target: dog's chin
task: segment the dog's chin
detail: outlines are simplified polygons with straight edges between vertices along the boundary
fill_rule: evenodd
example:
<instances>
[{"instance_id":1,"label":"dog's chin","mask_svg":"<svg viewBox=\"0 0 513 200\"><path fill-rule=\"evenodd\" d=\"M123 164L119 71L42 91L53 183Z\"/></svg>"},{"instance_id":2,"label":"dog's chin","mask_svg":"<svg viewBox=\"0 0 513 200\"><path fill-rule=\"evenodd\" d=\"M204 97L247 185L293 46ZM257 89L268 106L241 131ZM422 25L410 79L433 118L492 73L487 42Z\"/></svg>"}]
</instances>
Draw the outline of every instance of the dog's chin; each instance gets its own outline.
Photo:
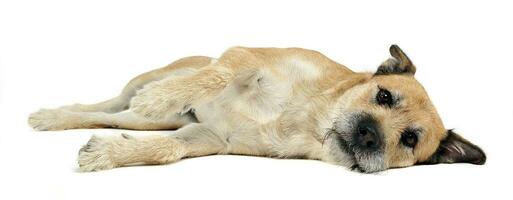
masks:
<instances>
[{"instance_id":1,"label":"dog's chin","mask_svg":"<svg viewBox=\"0 0 513 200\"><path fill-rule=\"evenodd\" d=\"M348 166L351 170L363 173L372 173L382 171L386 169L386 167L384 164L384 156L382 152L361 152L354 148L352 144L339 135L336 137L338 147L344 155L345 159L344 165Z\"/></svg>"},{"instance_id":2,"label":"dog's chin","mask_svg":"<svg viewBox=\"0 0 513 200\"><path fill-rule=\"evenodd\" d=\"M355 154L356 159L357 169L365 173L372 173L382 171L386 169L385 165L384 164L383 155L379 153L375 154L367 155L363 155L356 153L358 154Z\"/></svg>"}]
</instances>

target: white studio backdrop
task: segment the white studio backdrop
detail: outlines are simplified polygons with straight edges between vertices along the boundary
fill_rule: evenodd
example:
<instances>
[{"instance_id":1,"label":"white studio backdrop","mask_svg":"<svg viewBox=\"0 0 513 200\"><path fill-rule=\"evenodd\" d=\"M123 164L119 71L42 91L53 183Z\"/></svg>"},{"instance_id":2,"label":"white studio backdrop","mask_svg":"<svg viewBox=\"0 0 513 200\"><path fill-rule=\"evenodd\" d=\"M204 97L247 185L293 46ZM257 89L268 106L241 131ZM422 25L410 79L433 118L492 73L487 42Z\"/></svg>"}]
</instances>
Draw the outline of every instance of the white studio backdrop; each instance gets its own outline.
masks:
<instances>
[{"instance_id":1,"label":"white studio backdrop","mask_svg":"<svg viewBox=\"0 0 513 200\"><path fill-rule=\"evenodd\" d=\"M509 126L513 123L512 87L513 7L508 1L269 1L89 1L46 1L2 1L0 5L0 174L0 199L290 199L314 199L397 198L401 199L470 198L511 198L511 148L512 133ZM420 166L367 175L358 174L337 166L307 160L282 160L236 156L215 156L186 160L170 165L121 168L97 173L78 173L75 159L79 149L92 134L116 134L132 131L100 130L78 130L54 132L34 132L26 123L28 114L42 107L49 108L74 103L93 103L116 95L127 81L139 74L167 64L181 57L193 55L219 56L225 49L234 45L257 47L301 47L317 50L356 71L373 71L388 56L388 46L397 43L410 57L418 68L416 77L424 85L446 126L455 130L484 149L489 160L484 166L460 165Z\"/></svg>"}]
</instances>

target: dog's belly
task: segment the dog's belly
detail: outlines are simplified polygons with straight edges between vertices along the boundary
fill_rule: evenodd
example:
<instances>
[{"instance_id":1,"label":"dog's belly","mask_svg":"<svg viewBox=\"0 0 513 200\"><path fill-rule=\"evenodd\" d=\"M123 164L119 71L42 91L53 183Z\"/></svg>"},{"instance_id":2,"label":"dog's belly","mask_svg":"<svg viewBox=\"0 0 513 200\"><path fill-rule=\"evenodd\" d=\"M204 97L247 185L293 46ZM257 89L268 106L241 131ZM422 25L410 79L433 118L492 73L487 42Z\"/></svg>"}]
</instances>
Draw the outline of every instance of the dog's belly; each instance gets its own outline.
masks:
<instances>
[{"instance_id":1,"label":"dog's belly","mask_svg":"<svg viewBox=\"0 0 513 200\"><path fill-rule=\"evenodd\" d=\"M247 154L267 156L279 156L274 154L272 150L276 144L276 140L272 145L268 142L269 134L277 134L279 131L261 128L270 124L274 124L279 120L292 96L292 82L286 79L279 80L269 74L266 71L260 70L243 73L230 84L215 98L210 102L194 107L196 117L200 123L207 124L220 132L220 138L224 138L227 142L229 153L236 154ZM272 136L272 138L281 138Z\"/></svg>"},{"instance_id":2,"label":"dog's belly","mask_svg":"<svg viewBox=\"0 0 513 200\"><path fill-rule=\"evenodd\" d=\"M283 93L279 92L271 94L261 94L245 95L235 94L231 91L231 88L227 88L225 92L218 97L213 101L200 105L194 108L194 112L199 122L204 123L208 123L216 121L223 121L223 123L250 123L254 126L258 126L277 120L283 112L290 97L290 93L288 88L282 88Z\"/></svg>"},{"instance_id":3,"label":"dog's belly","mask_svg":"<svg viewBox=\"0 0 513 200\"><path fill-rule=\"evenodd\" d=\"M322 148L318 144L315 139L313 134L307 131L314 129L310 127L311 123L304 123L308 118L308 100L304 99L298 102L297 91L293 92L295 86L292 81L286 80L281 81L273 80L268 77L262 76L257 76L255 84L259 84L258 87L245 86L246 89L251 88L250 91L241 92L239 87L235 84L229 86L213 101L199 106L195 108L195 113L199 122L208 124L223 133L220 137L228 141L228 149L226 153L239 154L246 154L277 157L286 157L318 159Z\"/></svg>"}]
</instances>

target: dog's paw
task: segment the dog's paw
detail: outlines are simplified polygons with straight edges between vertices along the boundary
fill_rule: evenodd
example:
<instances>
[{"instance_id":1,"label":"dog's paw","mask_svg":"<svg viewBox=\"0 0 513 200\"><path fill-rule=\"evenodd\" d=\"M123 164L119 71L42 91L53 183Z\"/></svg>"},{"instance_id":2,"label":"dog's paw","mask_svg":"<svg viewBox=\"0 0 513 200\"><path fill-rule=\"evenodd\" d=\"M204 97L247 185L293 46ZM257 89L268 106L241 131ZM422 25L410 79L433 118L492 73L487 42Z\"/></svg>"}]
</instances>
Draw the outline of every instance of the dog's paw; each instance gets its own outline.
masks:
<instances>
[{"instance_id":1,"label":"dog's paw","mask_svg":"<svg viewBox=\"0 0 513 200\"><path fill-rule=\"evenodd\" d=\"M166 118L169 114L174 114L181 111L176 109L177 104L175 97L172 96L170 91L161 85L157 84L150 84L137 92L137 95L131 99L130 108L133 112L137 114L153 120L160 120Z\"/></svg>"},{"instance_id":2,"label":"dog's paw","mask_svg":"<svg viewBox=\"0 0 513 200\"><path fill-rule=\"evenodd\" d=\"M98 137L93 135L86 145L85 145L80 149L78 158L78 162L80 169L80 171L85 172L97 171L111 169L117 166L112 157L112 143L110 138L106 138Z\"/></svg>"},{"instance_id":3,"label":"dog's paw","mask_svg":"<svg viewBox=\"0 0 513 200\"><path fill-rule=\"evenodd\" d=\"M38 111L31 114L28 119L28 124L34 129L40 131L47 131L62 130L76 128L72 126L74 125L73 121L76 120L77 116L73 114L73 112L65 110L57 109L42 109Z\"/></svg>"}]
</instances>

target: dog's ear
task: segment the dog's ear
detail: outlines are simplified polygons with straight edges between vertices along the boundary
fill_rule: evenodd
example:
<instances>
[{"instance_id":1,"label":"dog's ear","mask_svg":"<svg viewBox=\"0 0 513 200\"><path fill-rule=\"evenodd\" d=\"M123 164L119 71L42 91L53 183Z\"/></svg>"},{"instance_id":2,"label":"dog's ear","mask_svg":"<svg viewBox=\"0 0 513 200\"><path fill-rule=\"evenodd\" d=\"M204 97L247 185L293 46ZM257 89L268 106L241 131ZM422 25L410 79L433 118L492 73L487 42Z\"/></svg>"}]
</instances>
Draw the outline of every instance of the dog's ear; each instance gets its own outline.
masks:
<instances>
[{"instance_id":1,"label":"dog's ear","mask_svg":"<svg viewBox=\"0 0 513 200\"><path fill-rule=\"evenodd\" d=\"M399 74L401 74L414 75L416 71L416 68L411 61L403 51L396 45L391 45L389 50L392 57L387 60L381 64L375 74L376 75Z\"/></svg>"},{"instance_id":2,"label":"dog's ear","mask_svg":"<svg viewBox=\"0 0 513 200\"><path fill-rule=\"evenodd\" d=\"M443 140L441 142L437 150L424 164L450 163L468 163L481 165L485 163L486 159L485 153L477 146L468 141L452 131L453 130L447 130L447 137Z\"/></svg>"}]
</instances>

